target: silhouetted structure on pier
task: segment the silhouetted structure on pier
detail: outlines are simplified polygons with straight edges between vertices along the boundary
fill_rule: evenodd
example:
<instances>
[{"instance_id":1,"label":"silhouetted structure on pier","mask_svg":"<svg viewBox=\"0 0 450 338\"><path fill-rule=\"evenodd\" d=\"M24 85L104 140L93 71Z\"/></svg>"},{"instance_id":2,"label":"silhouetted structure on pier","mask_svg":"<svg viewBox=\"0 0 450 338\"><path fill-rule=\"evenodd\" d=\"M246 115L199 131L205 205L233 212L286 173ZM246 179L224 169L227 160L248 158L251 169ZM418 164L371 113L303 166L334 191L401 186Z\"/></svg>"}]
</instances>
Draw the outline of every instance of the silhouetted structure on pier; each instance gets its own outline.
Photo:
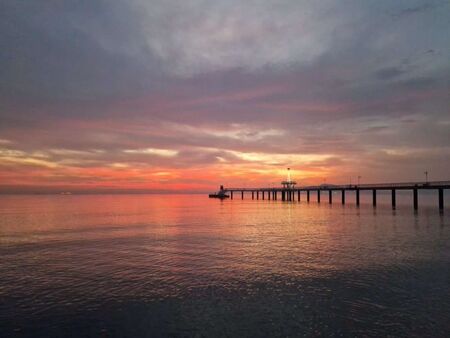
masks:
<instances>
[{"instance_id":1,"label":"silhouetted structure on pier","mask_svg":"<svg viewBox=\"0 0 450 338\"><path fill-rule=\"evenodd\" d=\"M418 210L418 200L419 190L438 190L438 204L440 212L444 210L444 189L450 189L450 181L426 182L391 183L379 184L340 185L303 186L305 187L295 186L295 183L288 178L288 181L282 181L282 187L276 188L228 188L224 187L223 190L230 193L231 200L233 197L233 193L240 193L242 199L244 199L244 193L251 193L251 199L258 199L276 200L280 197L282 201L288 201L301 200L301 193L306 193L307 202L310 202L310 196L311 192L317 192L317 202L321 203L321 192L328 193L328 203L333 203L333 192L341 191L341 203L346 204L346 191L355 191L356 201L356 205L360 206L360 191L372 191L372 202L373 206L377 206L377 191L382 190L386 191L391 191L391 200L392 208L395 209L396 205L396 190L411 190L413 193L413 206L414 210Z\"/></svg>"}]
</instances>

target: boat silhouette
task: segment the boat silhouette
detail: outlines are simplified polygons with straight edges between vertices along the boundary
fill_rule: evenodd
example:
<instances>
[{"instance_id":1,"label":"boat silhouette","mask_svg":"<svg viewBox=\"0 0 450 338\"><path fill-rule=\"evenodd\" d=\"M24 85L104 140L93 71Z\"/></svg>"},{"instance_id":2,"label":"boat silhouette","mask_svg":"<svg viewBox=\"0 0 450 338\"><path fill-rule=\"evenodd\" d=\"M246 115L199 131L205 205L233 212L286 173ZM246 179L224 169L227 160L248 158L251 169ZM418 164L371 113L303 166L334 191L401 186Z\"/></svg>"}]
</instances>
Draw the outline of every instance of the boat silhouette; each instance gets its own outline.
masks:
<instances>
[{"instance_id":1,"label":"boat silhouette","mask_svg":"<svg viewBox=\"0 0 450 338\"><path fill-rule=\"evenodd\" d=\"M223 199L231 197L225 193L225 189L224 191L222 184L220 187L220 190L218 192L209 194L209 198L216 198Z\"/></svg>"}]
</instances>

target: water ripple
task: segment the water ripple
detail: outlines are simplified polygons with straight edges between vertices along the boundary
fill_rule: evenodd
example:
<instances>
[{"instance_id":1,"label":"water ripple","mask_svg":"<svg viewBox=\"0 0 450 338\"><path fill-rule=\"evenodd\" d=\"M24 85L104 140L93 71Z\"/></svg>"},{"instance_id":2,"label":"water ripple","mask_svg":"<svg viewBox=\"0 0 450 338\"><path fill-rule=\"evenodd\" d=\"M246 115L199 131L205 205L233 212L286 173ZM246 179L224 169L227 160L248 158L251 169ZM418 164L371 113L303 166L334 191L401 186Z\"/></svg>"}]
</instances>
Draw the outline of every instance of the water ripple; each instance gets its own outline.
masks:
<instances>
[{"instance_id":1,"label":"water ripple","mask_svg":"<svg viewBox=\"0 0 450 338\"><path fill-rule=\"evenodd\" d=\"M449 332L450 310L450 218L427 210L417 214L400 207L394 214L387 208L358 208L351 206L251 201L212 201L200 196L109 196L31 197L1 197L0 223L0 328L5 336L63 336L67 330L86 336L236 336L287 336L310 335L339 336L444 336Z\"/></svg>"}]
</instances>

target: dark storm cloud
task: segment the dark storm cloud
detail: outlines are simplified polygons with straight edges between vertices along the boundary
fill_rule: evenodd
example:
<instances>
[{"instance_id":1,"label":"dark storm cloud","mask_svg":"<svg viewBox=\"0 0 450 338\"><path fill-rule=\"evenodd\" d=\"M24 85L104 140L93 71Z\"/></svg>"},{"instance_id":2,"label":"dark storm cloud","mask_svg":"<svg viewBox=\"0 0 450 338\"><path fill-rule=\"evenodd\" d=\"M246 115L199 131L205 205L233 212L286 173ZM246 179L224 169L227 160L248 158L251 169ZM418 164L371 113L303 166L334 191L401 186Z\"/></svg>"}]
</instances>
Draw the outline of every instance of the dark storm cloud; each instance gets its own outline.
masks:
<instances>
[{"instance_id":1,"label":"dark storm cloud","mask_svg":"<svg viewBox=\"0 0 450 338\"><path fill-rule=\"evenodd\" d=\"M382 80L387 80L395 78L405 73L405 70L400 69L396 67L387 67L389 68L384 68L379 70L375 73L377 77L378 78Z\"/></svg>"},{"instance_id":2,"label":"dark storm cloud","mask_svg":"<svg viewBox=\"0 0 450 338\"><path fill-rule=\"evenodd\" d=\"M12 99L42 102L63 100L72 101L95 98L99 99L125 93L130 94L152 86L151 74L157 82L158 63L142 42L143 37L139 25L139 14L134 8L119 1L72 1L2 1L0 12L0 70L2 77L0 84L0 94L3 100Z\"/></svg>"},{"instance_id":3,"label":"dark storm cloud","mask_svg":"<svg viewBox=\"0 0 450 338\"><path fill-rule=\"evenodd\" d=\"M438 6L439 5L435 3L435 4L426 3L413 7L406 8L402 10L401 10L397 13L393 14L392 16L397 18L405 16L407 16L423 12L430 10ZM442 1L441 4L443 3Z\"/></svg>"}]
</instances>

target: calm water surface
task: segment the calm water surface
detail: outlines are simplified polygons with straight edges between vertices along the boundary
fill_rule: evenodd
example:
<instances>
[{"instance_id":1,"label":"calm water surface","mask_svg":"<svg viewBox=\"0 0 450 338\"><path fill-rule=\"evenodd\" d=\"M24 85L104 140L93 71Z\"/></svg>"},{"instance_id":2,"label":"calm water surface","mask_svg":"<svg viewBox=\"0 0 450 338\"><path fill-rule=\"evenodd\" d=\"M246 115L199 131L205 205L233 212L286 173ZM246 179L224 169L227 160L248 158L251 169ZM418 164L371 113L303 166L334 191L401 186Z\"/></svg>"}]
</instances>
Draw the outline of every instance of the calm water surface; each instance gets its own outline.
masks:
<instances>
[{"instance_id":1,"label":"calm water surface","mask_svg":"<svg viewBox=\"0 0 450 338\"><path fill-rule=\"evenodd\" d=\"M414 214L408 196L399 198L399 207L394 211L382 203L389 197L379 196L379 207L318 203L243 200L221 201L198 195L157 196L153 195L86 195L82 196L0 196L0 337L67 337L212 336L393 336L444 337L450 335L450 209L439 215L433 196L421 198L422 208Z\"/></svg>"}]
</instances>

